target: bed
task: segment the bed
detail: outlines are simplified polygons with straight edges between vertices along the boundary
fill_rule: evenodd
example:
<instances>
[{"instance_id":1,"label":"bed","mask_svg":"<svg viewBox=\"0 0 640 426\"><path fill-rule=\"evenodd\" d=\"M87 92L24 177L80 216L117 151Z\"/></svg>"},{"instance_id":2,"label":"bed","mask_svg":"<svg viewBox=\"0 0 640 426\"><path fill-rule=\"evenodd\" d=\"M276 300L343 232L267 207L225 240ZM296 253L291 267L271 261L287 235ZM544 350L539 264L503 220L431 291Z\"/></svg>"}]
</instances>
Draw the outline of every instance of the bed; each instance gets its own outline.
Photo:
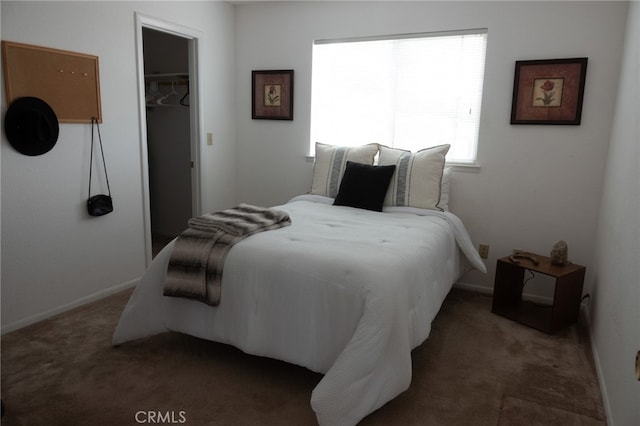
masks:
<instances>
[{"instance_id":1,"label":"bed","mask_svg":"<svg viewBox=\"0 0 640 426\"><path fill-rule=\"evenodd\" d=\"M312 392L311 404L320 425L353 425L408 388L411 381L411 350L422 343L430 333L431 323L454 282L470 267L487 272L461 220L450 212L406 206L385 206L381 212L347 206L334 205L335 197L307 193L274 208L289 213L291 226L252 235L233 246L225 260L220 303L214 307L194 300L163 296L163 287L174 241L158 254L134 291L121 316L113 337L113 345L169 331L175 331L234 346L249 354L274 358L302 366L325 375Z\"/></svg>"}]
</instances>

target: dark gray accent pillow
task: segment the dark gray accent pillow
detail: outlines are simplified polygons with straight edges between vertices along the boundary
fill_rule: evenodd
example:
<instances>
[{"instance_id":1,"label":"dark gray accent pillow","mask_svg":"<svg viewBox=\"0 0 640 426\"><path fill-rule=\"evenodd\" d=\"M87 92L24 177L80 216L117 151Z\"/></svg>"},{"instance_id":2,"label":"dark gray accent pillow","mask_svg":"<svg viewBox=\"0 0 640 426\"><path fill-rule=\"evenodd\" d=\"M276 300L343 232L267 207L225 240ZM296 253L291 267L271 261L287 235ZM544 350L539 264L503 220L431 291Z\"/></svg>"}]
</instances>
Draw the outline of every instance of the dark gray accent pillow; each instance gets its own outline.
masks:
<instances>
[{"instance_id":1,"label":"dark gray accent pillow","mask_svg":"<svg viewBox=\"0 0 640 426\"><path fill-rule=\"evenodd\" d=\"M340 184L338 193L334 201L334 205L338 205L377 211L382 211L383 203L392 177L395 170L396 165L380 166L375 166L347 161L344 175Z\"/></svg>"}]
</instances>

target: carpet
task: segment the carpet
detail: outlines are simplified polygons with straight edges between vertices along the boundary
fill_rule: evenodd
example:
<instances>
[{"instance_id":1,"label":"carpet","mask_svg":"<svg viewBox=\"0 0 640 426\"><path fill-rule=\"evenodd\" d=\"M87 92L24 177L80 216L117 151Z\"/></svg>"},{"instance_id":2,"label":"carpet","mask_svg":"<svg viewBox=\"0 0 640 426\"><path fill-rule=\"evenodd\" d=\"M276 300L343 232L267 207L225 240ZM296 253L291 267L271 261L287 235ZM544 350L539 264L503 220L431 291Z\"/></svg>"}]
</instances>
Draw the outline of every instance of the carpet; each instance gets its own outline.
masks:
<instances>
[{"instance_id":1,"label":"carpet","mask_svg":"<svg viewBox=\"0 0 640 426\"><path fill-rule=\"evenodd\" d=\"M131 292L126 291L2 336L1 342L1 388L5 411L1 425L135 425L139 424L234 425L312 425L317 423L309 402L312 391L322 376L307 369L275 360L248 355L232 347L176 333L167 333L128 343L116 348L110 345L112 333ZM432 326L431 336L412 352L413 378L409 389L363 420L362 426L415 425L606 425L598 383L590 356L590 347L581 326L574 325L554 335L548 335L491 313L491 297L454 288L448 296Z\"/></svg>"},{"instance_id":2,"label":"carpet","mask_svg":"<svg viewBox=\"0 0 640 426\"><path fill-rule=\"evenodd\" d=\"M534 402L519 398L510 396L504 396L497 426L513 426L542 425L549 424L571 426L600 426L606 424L604 421L596 419L590 416L551 407Z\"/></svg>"}]
</instances>

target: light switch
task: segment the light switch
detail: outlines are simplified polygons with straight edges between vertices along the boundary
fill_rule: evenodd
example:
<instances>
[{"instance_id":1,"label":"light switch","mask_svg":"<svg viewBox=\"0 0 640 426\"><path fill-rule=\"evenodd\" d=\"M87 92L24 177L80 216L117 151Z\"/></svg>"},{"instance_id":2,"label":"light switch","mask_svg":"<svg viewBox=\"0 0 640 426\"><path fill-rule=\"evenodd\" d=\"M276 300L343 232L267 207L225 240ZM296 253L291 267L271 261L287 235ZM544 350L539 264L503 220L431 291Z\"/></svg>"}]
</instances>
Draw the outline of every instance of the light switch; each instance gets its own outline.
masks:
<instances>
[{"instance_id":1,"label":"light switch","mask_svg":"<svg viewBox=\"0 0 640 426\"><path fill-rule=\"evenodd\" d=\"M212 134L213 133L209 132L207 134L207 145L213 145L213 139Z\"/></svg>"}]
</instances>

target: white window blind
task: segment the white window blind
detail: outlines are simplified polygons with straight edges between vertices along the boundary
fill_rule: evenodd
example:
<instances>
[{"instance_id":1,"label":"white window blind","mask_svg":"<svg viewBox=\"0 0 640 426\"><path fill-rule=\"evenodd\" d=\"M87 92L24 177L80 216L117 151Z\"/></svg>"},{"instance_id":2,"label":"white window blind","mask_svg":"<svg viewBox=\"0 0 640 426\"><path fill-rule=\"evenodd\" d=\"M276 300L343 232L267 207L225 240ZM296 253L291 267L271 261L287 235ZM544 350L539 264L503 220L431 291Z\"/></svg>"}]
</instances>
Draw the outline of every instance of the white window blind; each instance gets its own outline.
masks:
<instances>
[{"instance_id":1,"label":"white window blind","mask_svg":"<svg viewBox=\"0 0 640 426\"><path fill-rule=\"evenodd\" d=\"M485 29L464 32L392 36L387 38L316 41L313 48L311 130L310 153L314 153L315 142L346 146L354 146L373 142L413 151L441 144L452 144L446 160L451 163L475 164L477 150L487 34Z\"/></svg>"}]
</instances>

